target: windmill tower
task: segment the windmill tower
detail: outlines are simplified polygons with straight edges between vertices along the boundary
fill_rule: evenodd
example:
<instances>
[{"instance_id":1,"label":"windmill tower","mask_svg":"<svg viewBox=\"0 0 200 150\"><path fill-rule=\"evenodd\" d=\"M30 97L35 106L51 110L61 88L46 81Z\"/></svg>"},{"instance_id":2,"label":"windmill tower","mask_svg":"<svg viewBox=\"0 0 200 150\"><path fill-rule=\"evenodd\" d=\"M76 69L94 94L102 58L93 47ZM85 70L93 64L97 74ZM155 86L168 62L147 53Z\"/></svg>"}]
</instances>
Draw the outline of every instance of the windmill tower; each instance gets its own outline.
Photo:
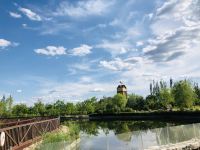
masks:
<instances>
[{"instance_id":1,"label":"windmill tower","mask_svg":"<svg viewBox=\"0 0 200 150\"><path fill-rule=\"evenodd\" d=\"M127 99L127 89L125 85L120 81L120 85L118 85L117 90L117 95L118 93L123 95L126 96Z\"/></svg>"}]
</instances>

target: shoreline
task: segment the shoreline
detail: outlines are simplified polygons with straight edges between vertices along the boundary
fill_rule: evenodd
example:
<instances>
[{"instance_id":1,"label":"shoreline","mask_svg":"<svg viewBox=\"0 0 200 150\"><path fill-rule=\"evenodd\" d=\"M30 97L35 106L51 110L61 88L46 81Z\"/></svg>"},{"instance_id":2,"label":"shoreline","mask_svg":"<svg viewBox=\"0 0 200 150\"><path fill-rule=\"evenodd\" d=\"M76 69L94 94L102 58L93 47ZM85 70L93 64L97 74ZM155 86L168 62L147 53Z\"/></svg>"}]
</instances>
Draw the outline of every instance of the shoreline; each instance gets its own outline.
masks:
<instances>
[{"instance_id":1,"label":"shoreline","mask_svg":"<svg viewBox=\"0 0 200 150\"><path fill-rule=\"evenodd\" d=\"M183 112L180 111L176 112L148 112L142 113L144 112L131 113L127 113L109 114L93 114L89 115L89 120L94 121L98 121L103 120L107 121L120 120L150 120L155 121L153 120L168 121L186 121L199 122L200 120L200 112Z\"/></svg>"},{"instance_id":2,"label":"shoreline","mask_svg":"<svg viewBox=\"0 0 200 150\"><path fill-rule=\"evenodd\" d=\"M183 121L200 122L200 111L160 111L156 111L154 112L122 112L113 114L113 113L94 114L84 115L74 115L60 116L60 122L62 122L72 120L80 120L99 121L105 121L124 120L150 120L154 121L158 120L163 121ZM18 118L10 117L12 118L6 117L8 118L0 118L0 120L9 119L29 119L32 117L16 117ZM50 118L54 116L49 116ZM45 118L47 118L47 116L44 117ZM36 118L38 117L34 117L32 118ZM39 117L42 118L43 118L43 117Z\"/></svg>"}]
</instances>

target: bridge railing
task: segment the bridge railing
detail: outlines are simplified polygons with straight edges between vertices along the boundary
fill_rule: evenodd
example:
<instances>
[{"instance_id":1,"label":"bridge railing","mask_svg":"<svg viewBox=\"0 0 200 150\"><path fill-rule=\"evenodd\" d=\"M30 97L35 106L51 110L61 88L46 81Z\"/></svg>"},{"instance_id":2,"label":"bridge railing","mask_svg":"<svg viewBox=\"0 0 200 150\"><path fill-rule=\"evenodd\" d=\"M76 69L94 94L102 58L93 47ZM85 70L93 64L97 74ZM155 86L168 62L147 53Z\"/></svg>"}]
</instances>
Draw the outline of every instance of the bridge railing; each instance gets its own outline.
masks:
<instances>
[{"instance_id":1,"label":"bridge railing","mask_svg":"<svg viewBox=\"0 0 200 150\"><path fill-rule=\"evenodd\" d=\"M26 123L18 125L2 128L0 130L0 136L2 136L2 138L0 142L0 150L7 150L11 149L14 150L21 149L29 145L33 142L41 138L41 136L45 133L50 132L55 130L59 127L60 123L60 118L53 118L55 119L51 119L45 120L37 121L29 123ZM5 138L3 137L5 134ZM4 141L5 139L5 143Z\"/></svg>"}]
</instances>

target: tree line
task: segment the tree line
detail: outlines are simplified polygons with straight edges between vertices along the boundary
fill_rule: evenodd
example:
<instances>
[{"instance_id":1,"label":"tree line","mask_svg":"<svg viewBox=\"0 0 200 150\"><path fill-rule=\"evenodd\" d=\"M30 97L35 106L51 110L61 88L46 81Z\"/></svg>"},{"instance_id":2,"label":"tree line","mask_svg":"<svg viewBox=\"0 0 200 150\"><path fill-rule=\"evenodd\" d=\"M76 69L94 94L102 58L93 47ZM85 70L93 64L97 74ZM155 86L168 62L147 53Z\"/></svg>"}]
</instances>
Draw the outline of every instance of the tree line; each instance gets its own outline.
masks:
<instances>
[{"instance_id":1,"label":"tree line","mask_svg":"<svg viewBox=\"0 0 200 150\"><path fill-rule=\"evenodd\" d=\"M200 89L197 83L193 83L188 80L184 80L178 81L174 83L171 78L168 87L165 81L154 82L150 83L149 88L150 94L145 97L135 94L129 94L127 99L125 95L117 94L112 97L104 97L99 100L95 97L93 97L82 102L74 103L69 102L65 103L64 100L57 100L56 102L52 103L45 104L40 100L33 105L28 107L27 105L22 103L13 105L13 99L10 95L7 99L4 95L0 102L0 117L19 116L56 116L60 115L62 116L66 115L83 114L102 113L100 114L107 113L134 112L139 111L151 111L160 110L167 111L184 110L188 109L193 110L198 110L200 105Z\"/></svg>"}]
</instances>

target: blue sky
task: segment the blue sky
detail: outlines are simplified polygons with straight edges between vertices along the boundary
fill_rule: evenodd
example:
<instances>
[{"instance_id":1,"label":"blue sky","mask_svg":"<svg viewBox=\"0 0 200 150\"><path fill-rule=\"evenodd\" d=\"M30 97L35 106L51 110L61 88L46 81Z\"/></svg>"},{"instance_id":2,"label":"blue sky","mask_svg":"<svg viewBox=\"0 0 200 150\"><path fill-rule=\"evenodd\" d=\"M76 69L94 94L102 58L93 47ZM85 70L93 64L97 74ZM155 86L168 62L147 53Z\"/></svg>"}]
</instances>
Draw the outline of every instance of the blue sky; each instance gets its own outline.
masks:
<instances>
[{"instance_id":1,"label":"blue sky","mask_svg":"<svg viewBox=\"0 0 200 150\"><path fill-rule=\"evenodd\" d=\"M127 85L129 93L136 93L144 95L148 94L149 83L153 80L167 80L171 77L175 79L190 78L198 82L200 75L199 53L200 43L200 0L154 0L150 1L144 0L55 0L42 0L34 1L26 0L16 1L1 0L0 3L0 71L0 95L13 95L17 102L24 102L32 105L37 99L41 99L45 102L51 102L58 99L75 102L94 96L101 97L106 96L110 96L116 93L116 87L121 80Z\"/></svg>"}]
</instances>

